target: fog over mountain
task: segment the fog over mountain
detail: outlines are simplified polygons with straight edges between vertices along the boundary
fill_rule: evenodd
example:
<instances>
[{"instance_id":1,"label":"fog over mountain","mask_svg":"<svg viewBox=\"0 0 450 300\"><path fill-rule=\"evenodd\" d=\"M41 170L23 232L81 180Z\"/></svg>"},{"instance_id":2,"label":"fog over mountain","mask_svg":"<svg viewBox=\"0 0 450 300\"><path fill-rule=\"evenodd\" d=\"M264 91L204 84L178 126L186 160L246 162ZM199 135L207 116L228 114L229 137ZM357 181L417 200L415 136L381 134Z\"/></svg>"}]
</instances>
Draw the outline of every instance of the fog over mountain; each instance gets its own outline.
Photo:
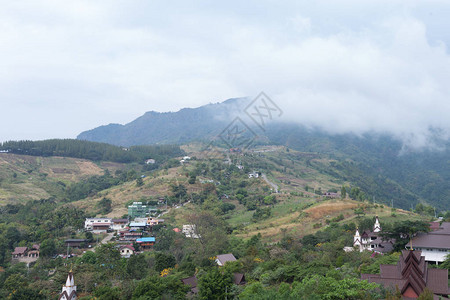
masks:
<instances>
[{"instance_id":1,"label":"fog over mountain","mask_svg":"<svg viewBox=\"0 0 450 300\"><path fill-rule=\"evenodd\" d=\"M80 132L105 124L114 123L125 124L149 111L177 111L186 107L196 107L234 97L248 96L251 100L264 90L283 111L284 118L312 128L320 128L332 133L391 133L409 147L420 148L436 147L429 137L437 135L448 140L450 129L450 109L448 80L450 73L448 19L449 3L440 1L378 1L374 4L357 1L288 1L281 4L270 1L230 1L220 4L175 2L163 5L145 1L79 1L71 4L42 0L5 3L0 13L0 38L2 45L0 60L0 96L2 107L2 121L9 126L0 126L0 140L73 137Z\"/></svg>"}]
</instances>

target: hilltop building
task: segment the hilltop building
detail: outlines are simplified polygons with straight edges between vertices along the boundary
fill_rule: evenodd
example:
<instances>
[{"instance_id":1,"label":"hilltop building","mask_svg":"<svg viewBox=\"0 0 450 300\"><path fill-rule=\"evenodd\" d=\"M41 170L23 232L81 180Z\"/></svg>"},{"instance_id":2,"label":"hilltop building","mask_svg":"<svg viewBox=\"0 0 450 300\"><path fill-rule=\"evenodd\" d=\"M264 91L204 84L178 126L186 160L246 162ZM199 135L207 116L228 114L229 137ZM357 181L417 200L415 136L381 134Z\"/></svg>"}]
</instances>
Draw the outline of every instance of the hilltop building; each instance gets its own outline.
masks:
<instances>
[{"instance_id":1,"label":"hilltop building","mask_svg":"<svg viewBox=\"0 0 450 300\"><path fill-rule=\"evenodd\" d=\"M373 231L365 231L360 234L359 229L356 229L356 234L355 232L353 246L360 249L358 250L361 252L365 250L373 251L379 253L387 253L392 251L395 240L391 239L392 240L384 240L381 236L382 229L379 220L378 216L377 216L373 227Z\"/></svg>"},{"instance_id":2,"label":"hilltop building","mask_svg":"<svg viewBox=\"0 0 450 300\"><path fill-rule=\"evenodd\" d=\"M76 300L77 298L77 287L74 282L74 279L72 271L70 271L67 278L65 286L62 287L62 291L58 299L59 300Z\"/></svg>"},{"instance_id":3,"label":"hilltop building","mask_svg":"<svg viewBox=\"0 0 450 300\"><path fill-rule=\"evenodd\" d=\"M426 287L434 293L434 299L438 299L442 297L446 299L449 294L448 279L448 269L436 269L428 268L428 265L425 261L425 257L421 255L421 251L403 250L399 258L397 265L380 265L380 274L361 274L361 279L366 280L371 283L377 283L382 285L386 288L395 290L396 286L401 293L403 299L417 299Z\"/></svg>"},{"instance_id":4,"label":"hilltop building","mask_svg":"<svg viewBox=\"0 0 450 300\"><path fill-rule=\"evenodd\" d=\"M40 245L38 244L34 244L31 248L25 247L15 247L14 252L12 252L12 257L13 261L17 261L26 263L28 264L37 261L39 257L40 251Z\"/></svg>"}]
</instances>

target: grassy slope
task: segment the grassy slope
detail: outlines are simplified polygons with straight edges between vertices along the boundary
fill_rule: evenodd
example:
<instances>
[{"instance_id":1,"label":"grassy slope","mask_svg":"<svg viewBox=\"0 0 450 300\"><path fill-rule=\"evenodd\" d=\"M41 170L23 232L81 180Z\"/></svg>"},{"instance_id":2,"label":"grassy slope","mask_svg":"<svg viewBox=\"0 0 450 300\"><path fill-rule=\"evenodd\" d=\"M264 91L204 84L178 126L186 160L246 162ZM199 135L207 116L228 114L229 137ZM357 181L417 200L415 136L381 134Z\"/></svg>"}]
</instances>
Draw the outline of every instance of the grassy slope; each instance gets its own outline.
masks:
<instances>
[{"instance_id":1,"label":"grassy slope","mask_svg":"<svg viewBox=\"0 0 450 300\"><path fill-rule=\"evenodd\" d=\"M354 208L360 206L365 207L365 212L367 217L378 215L384 223L408 219L425 219L420 216L404 210L396 210L394 217L390 208L380 204L376 209L372 203L364 203L348 199L326 199L313 193L313 189L321 188L322 192L334 188L339 189L344 184L350 184L321 171L334 161L321 158L317 154L296 152L292 150L288 152L284 147L272 147L263 152L258 152L248 156L234 155L230 157L233 161L245 163L267 174L268 178L279 186L281 193L277 194L278 203L272 207L272 216L268 219L256 222L252 222L253 211L248 211L234 199L228 201L236 205L236 209L225 216L229 223L234 227L238 228L234 233L245 238L260 233L267 242L277 241L282 237L282 228L295 236L303 236L314 232L326 226L326 220L343 214L345 218L341 223L358 221L358 217L354 213ZM177 226L181 226L185 220L184 215L190 213L195 207L187 206L170 212L170 216L174 218ZM251 180L261 188L268 185L260 178ZM257 166L264 166L264 168L257 168ZM307 192L305 186L309 187Z\"/></svg>"},{"instance_id":2,"label":"grassy slope","mask_svg":"<svg viewBox=\"0 0 450 300\"><path fill-rule=\"evenodd\" d=\"M236 205L236 209L224 216L230 224L236 228L235 233L242 237L249 237L260 232L266 241L277 241L281 236L281 230L285 229L294 235L299 236L315 232L326 225L325 221L342 213L345 217L344 222L357 221L353 209L362 205L366 205L366 216L379 215L383 222L408 218L421 218L409 212L398 210L395 217L391 217L391 209L383 206L375 207L348 199L325 199L312 192L320 187L323 192L333 188L339 189L344 184L350 184L323 171L334 162L313 153L304 153L291 150L289 152L283 147L265 147L259 151L244 156L236 154L228 155L233 163L246 164L246 168L235 180L247 180L249 191L261 190L270 186L261 178L248 180L246 175L249 171L258 170L266 174L269 180L277 184L281 192L277 196L278 203L272 207L272 216L268 219L252 223L253 211L248 211L234 199L225 200ZM63 190L58 180L67 184L94 175L102 174L105 167L113 172L125 167L119 164L105 163L98 165L87 160L56 157L35 157L7 154L0 154L0 177L4 179L0 184L0 204L17 201L45 198ZM95 196L71 203L93 213L97 211L96 204L104 197L111 199L113 210L108 216L119 217L127 213L126 206L127 202L160 197L170 194L170 184L181 183L187 187L189 193L202 191L202 184L198 181L192 185L188 184L185 174L192 169L195 162L166 170L160 170L145 178L143 187L137 187L135 181L125 183L100 192ZM178 209L174 209L164 217L176 220L173 225L180 226L184 223L184 215L195 209L192 204ZM183 147L192 156L201 159L206 157L196 144ZM222 153L222 161L226 158ZM13 178L15 172L17 177Z\"/></svg>"},{"instance_id":3,"label":"grassy slope","mask_svg":"<svg viewBox=\"0 0 450 300\"><path fill-rule=\"evenodd\" d=\"M81 159L61 157L41 157L0 153L0 205L50 197L54 196L58 197L63 195L65 185L78 181L93 175L101 175L107 167L111 172L123 167L121 164L111 163L97 164L91 161Z\"/></svg>"}]
</instances>

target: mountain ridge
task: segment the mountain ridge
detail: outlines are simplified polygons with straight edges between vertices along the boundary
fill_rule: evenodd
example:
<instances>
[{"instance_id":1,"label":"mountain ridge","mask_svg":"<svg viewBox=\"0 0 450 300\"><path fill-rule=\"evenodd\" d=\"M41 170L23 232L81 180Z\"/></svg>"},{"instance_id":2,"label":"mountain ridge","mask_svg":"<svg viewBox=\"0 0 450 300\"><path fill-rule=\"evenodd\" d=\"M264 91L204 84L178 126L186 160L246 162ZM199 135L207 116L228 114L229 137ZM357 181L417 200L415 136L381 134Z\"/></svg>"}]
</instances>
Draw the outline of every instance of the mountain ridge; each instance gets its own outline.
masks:
<instances>
[{"instance_id":1,"label":"mountain ridge","mask_svg":"<svg viewBox=\"0 0 450 300\"><path fill-rule=\"evenodd\" d=\"M359 136L351 133L341 134L332 134L316 129L310 129L300 124L270 121L262 131L251 121L247 121L248 126L258 134L254 144L266 144L283 145L300 151L320 153L337 160L339 171L330 168L329 172L338 172L345 178L350 178L371 197L381 198L388 202L393 200L400 202L398 207L407 208L420 202L427 202L441 209L446 209L450 204L450 160L449 141L444 141L445 147L439 151L426 150L414 151L404 151L405 147L401 141L388 134L367 133ZM249 118L243 112L248 102L249 98L233 98L221 103L210 104L196 108L187 108L174 112L164 113L148 112L130 123L123 125L102 126L80 134L77 138L126 146L144 144L165 144L169 143L184 144L196 141L209 142L215 139L221 142L217 137L235 117L240 116L245 122Z\"/></svg>"}]
</instances>

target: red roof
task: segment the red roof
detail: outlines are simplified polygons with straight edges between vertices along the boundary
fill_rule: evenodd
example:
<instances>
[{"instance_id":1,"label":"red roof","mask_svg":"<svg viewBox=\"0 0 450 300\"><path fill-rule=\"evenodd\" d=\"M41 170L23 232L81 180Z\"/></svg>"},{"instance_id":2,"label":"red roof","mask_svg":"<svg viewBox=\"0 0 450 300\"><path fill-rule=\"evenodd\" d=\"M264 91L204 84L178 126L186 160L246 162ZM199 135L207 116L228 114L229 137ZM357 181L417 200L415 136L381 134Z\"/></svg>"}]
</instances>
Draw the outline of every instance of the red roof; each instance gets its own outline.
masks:
<instances>
[{"instance_id":1,"label":"red roof","mask_svg":"<svg viewBox=\"0 0 450 300\"><path fill-rule=\"evenodd\" d=\"M178 228L175 228L172 230L178 233L182 231L182 230Z\"/></svg>"},{"instance_id":2,"label":"red roof","mask_svg":"<svg viewBox=\"0 0 450 300\"><path fill-rule=\"evenodd\" d=\"M125 249L123 248L131 249L129 250L135 251L135 248L131 245L123 245L119 248L121 249Z\"/></svg>"}]
</instances>

